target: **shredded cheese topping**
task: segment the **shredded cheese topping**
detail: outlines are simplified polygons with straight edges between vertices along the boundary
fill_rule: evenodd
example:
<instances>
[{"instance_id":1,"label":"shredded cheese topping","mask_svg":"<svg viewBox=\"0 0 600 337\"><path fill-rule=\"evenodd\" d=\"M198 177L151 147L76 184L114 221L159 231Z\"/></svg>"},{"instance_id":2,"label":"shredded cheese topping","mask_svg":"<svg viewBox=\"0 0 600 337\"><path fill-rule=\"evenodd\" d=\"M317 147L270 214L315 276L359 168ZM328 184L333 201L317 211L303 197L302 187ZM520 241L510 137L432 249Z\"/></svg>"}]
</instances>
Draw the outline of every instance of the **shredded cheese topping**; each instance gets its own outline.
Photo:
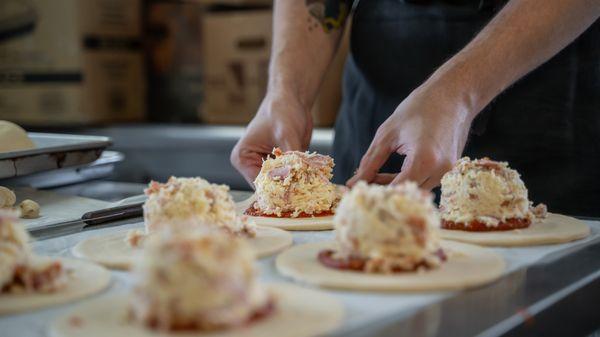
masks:
<instances>
[{"instance_id":1,"label":"shredded cheese topping","mask_svg":"<svg viewBox=\"0 0 600 337\"><path fill-rule=\"evenodd\" d=\"M16 215L11 212L2 211L0 214L0 293L41 292L49 292L57 290L65 284L66 280L66 276L59 262L49 260L41 259L31 252L28 242L30 238L23 225L17 222Z\"/></svg>"},{"instance_id":2,"label":"shredded cheese topping","mask_svg":"<svg viewBox=\"0 0 600 337\"><path fill-rule=\"evenodd\" d=\"M233 237L222 232L196 230L185 233L162 232L147 239L143 252L135 263L134 272L136 282L130 308L130 312L135 320L164 331L182 328L190 328L202 330L231 327L245 323L257 309L265 306L270 297L257 282L253 251L243 238Z\"/></svg>"},{"instance_id":3,"label":"shredded cheese topping","mask_svg":"<svg viewBox=\"0 0 600 337\"><path fill-rule=\"evenodd\" d=\"M156 232L162 229L177 230L187 230L205 226L221 228L231 233L251 237L255 236L255 225L244 216L240 217L236 213L235 204L229 192L229 186L213 184L201 178L182 178L172 177L164 184L152 181L145 191L148 198L143 207L146 230L147 234Z\"/></svg>"},{"instance_id":4,"label":"shredded cheese topping","mask_svg":"<svg viewBox=\"0 0 600 337\"><path fill-rule=\"evenodd\" d=\"M339 198L334 184L330 182L334 163L331 157L314 153L294 151L283 152L276 147L273 151L274 157L264 160L260 172L254 182L256 190L257 199L255 207L265 214L274 214L278 216L290 212L292 217L297 217L302 213L310 215L332 210L336 205Z\"/></svg>"},{"instance_id":5,"label":"shredded cheese topping","mask_svg":"<svg viewBox=\"0 0 600 337\"><path fill-rule=\"evenodd\" d=\"M364 182L359 182L342 198L334 218L334 223L339 250L336 255L340 258L358 257L367 260L366 271L375 272L391 272L395 269L401 269L410 270L423 263L433 267L442 263L438 253L440 248L437 231L440 226L440 217L434 204L432 194L419 188L414 182L408 182L393 186L369 185Z\"/></svg>"},{"instance_id":6,"label":"shredded cheese topping","mask_svg":"<svg viewBox=\"0 0 600 337\"><path fill-rule=\"evenodd\" d=\"M442 219L467 225L474 220L485 224L490 227L494 227L510 218L534 220L546 217L546 205L540 204L534 208L528 198L528 192L518 172L510 168L506 162L497 162L486 158L472 160L466 156L457 162L453 169L444 175L441 182L441 193L440 208Z\"/></svg>"}]
</instances>

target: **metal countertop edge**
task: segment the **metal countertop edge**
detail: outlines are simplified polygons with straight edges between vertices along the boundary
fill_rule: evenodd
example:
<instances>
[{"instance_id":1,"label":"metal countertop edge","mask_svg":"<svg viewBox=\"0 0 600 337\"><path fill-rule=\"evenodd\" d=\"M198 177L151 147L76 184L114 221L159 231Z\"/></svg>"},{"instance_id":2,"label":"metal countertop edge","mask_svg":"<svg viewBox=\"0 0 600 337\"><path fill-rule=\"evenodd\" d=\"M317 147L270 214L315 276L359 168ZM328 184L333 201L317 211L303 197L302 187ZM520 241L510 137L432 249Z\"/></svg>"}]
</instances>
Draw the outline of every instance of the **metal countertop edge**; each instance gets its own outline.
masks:
<instances>
[{"instance_id":1,"label":"metal countertop edge","mask_svg":"<svg viewBox=\"0 0 600 337\"><path fill-rule=\"evenodd\" d=\"M527 335L538 336L540 330L545 330L545 335L572 336L589 334L600 325L600 313L597 309L597 297L579 293L585 288L600 290L600 238L573 248L566 255L564 251L551 254L531 266L518 269L489 285L461 292L449 298L417 310L408 317L399 320L393 314L352 331L341 331L332 335L348 337L367 336L473 336ZM586 308L561 308L561 319L537 321L536 316L543 315L546 311L557 310L556 306L570 297L577 297L579 306L583 300ZM566 314L571 310L577 314Z\"/></svg>"}]
</instances>

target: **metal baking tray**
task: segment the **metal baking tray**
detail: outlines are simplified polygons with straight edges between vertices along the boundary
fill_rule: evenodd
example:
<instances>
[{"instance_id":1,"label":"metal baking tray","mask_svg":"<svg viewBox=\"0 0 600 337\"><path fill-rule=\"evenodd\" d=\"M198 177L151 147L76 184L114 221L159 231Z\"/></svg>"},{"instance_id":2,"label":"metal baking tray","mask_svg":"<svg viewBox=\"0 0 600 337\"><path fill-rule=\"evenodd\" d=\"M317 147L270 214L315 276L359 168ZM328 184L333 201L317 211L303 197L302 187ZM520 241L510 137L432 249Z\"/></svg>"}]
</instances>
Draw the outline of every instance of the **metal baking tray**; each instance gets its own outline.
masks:
<instances>
[{"instance_id":1,"label":"metal baking tray","mask_svg":"<svg viewBox=\"0 0 600 337\"><path fill-rule=\"evenodd\" d=\"M9 186L11 187L24 186L32 187L38 189L44 189L53 188L109 177L114 171L116 164L124 160L124 155L118 152L106 150L102 154L99 159L88 164L78 165L70 167L35 173L23 176L0 179L0 186Z\"/></svg>"},{"instance_id":2,"label":"metal baking tray","mask_svg":"<svg viewBox=\"0 0 600 337\"><path fill-rule=\"evenodd\" d=\"M27 133L37 147L33 149L0 153L0 179L27 175L40 172L87 164L97 160L105 149L112 144L110 138L101 136L68 135L64 134L36 133Z\"/></svg>"}]
</instances>

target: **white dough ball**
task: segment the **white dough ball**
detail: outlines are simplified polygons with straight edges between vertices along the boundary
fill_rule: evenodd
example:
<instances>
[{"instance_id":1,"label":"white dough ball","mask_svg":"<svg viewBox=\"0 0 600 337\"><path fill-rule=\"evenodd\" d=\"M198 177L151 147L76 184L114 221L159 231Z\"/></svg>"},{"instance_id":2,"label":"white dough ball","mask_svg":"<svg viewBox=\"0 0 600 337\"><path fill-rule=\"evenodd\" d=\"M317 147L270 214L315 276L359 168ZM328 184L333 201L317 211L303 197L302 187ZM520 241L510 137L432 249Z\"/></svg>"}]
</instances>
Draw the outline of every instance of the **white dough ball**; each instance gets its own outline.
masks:
<instances>
[{"instance_id":1,"label":"white dough ball","mask_svg":"<svg viewBox=\"0 0 600 337\"><path fill-rule=\"evenodd\" d=\"M9 152L14 151L31 149L35 147L35 145L31 139L28 136L25 130L19 126L11 122L5 121L0 120L0 152Z\"/></svg>"}]
</instances>

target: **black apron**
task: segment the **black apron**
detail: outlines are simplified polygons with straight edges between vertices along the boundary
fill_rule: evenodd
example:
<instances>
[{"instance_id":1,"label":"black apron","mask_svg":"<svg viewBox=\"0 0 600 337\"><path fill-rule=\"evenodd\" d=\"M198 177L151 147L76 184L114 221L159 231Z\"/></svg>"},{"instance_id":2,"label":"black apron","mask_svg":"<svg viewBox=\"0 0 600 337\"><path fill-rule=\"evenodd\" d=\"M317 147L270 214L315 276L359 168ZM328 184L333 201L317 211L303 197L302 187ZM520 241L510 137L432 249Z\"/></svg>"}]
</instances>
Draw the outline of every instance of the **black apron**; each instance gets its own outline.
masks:
<instances>
[{"instance_id":1,"label":"black apron","mask_svg":"<svg viewBox=\"0 0 600 337\"><path fill-rule=\"evenodd\" d=\"M584 33L556 56L523 78L500 95L480 113L473 123L470 136L464 154L473 158L489 157L496 160L508 161L512 167L520 172L534 202L545 202L551 211L577 215L600 216L600 22L596 22ZM334 180L338 183L343 183L352 176L380 125L387 119L401 101L430 76L433 71L466 45L499 10L498 1L488 0L405 1L397 0L362 0L357 6L352 23L351 42L351 53L346 64L343 85L343 98L335 129L334 154L335 159ZM399 172L403 158L395 153L384 166L381 172Z\"/></svg>"}]
</instances>

